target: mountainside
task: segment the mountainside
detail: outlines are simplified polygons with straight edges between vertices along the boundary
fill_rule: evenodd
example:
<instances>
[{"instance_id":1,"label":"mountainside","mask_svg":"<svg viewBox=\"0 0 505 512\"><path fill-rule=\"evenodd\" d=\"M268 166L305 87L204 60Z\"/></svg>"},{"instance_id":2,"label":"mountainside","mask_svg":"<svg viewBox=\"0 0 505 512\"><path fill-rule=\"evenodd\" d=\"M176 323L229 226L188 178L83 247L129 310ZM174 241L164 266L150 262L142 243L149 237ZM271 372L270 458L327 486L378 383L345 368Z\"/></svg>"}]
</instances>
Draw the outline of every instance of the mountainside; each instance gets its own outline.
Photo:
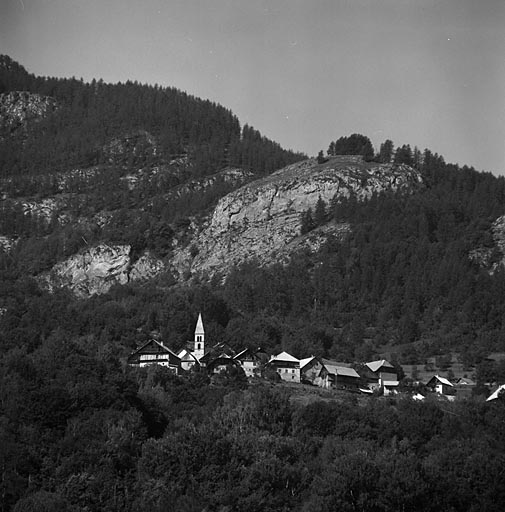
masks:
<instances>
[{"instance_id":1,"label":"mountainside","mask_svg":"<svg viewBox=\"0 0 505 512\"><path fill-rule=\"evenodd\" d=\"M387 351L403 362L422 365L427 357L452 352L460 354L462 364L476 364L491 352L505 349L505 278L502 268L505 179L445 162L442 156L386 140L376 153L368 137L358 134L340 137L314 160L283 149L220 106L173 89L132 83L118 84L35 77L7 57L0 57L0 108L3 114L0 156L0 346L5 352L20 346L33 351L61 329L69 340L84 334L110 344L123 356L150 332L160 332L168 346L176 348L187 338L189 321L201 310L209 320L209 337L242 347L244 340L273 352L284 349L298 357L310 353L345 361L364 360Z\"/></svg>"},{"instance_id":2,"label":"mountainside","mask_svg":"<svg viewBox=\"0 0 505 512\"><path fill-rule=\"evenodd\" d=\"M334 234L340 235L348 231L348 227L337 220L316 236L306 236L300 241L301 215L309 208L314 209L320 197L326 204L354 195L358 200L369 199L373 195L386 191L400 191L413 192L419 189L422 182L420 173L405 165L381 164L363 161L360 157L343 156L332 158L322 165L313 159L290 165L265 178L252 182L228 194L220 200L210 217L194 235L188 247L175 251L172 265L178 275L199 274L210 276L217 274L226 275L232 266L253 259L265 264L288 260L290 253L310 245L312 251L319 249L327 237Z\"/></svg>"}]
</instances>

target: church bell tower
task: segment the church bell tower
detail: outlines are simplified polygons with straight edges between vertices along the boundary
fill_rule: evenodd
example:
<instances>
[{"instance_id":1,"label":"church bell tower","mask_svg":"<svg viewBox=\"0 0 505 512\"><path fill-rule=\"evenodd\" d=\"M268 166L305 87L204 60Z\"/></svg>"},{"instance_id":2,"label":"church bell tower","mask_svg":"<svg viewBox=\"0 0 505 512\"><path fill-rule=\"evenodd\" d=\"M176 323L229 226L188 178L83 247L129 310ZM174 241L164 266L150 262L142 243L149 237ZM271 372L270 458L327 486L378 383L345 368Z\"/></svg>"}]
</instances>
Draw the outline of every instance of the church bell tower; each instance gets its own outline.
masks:
<instances>
[{"instance_id":1,"label":"church bell tower","mask_svg":"<svg viewBox=\"0 0 505 512\"><path fill-rule=\"evenodd\" d=\"M195 331L194 338L194 347L193 354L198 360L204 355L205 351L205 344L204 346L205 335L202 318L201 313L199 315Z\"/></svg>"}]
</instances>

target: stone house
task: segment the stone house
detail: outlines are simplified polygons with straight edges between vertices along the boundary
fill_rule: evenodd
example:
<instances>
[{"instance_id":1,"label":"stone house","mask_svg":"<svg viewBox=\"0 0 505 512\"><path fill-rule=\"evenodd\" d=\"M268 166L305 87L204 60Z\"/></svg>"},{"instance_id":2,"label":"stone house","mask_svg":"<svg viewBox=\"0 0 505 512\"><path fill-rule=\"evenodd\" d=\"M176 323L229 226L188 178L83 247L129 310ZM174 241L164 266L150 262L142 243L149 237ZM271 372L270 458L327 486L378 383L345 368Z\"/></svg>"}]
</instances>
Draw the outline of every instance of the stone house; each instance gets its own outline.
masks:
<instances>
[{"instance_id":1,"label":"stone house","mask_svg":"<svg viewBox=\"0 0 505 512\"><path fill-rule=\"evenodd\" d=\"M282 352L276 356L272 356L266 365L268 366L276 371L282 380L289 382L293 382L300 383L301 379L300 370L300 360L291 355L286 352Z\"/></svg>"}]
</instances>

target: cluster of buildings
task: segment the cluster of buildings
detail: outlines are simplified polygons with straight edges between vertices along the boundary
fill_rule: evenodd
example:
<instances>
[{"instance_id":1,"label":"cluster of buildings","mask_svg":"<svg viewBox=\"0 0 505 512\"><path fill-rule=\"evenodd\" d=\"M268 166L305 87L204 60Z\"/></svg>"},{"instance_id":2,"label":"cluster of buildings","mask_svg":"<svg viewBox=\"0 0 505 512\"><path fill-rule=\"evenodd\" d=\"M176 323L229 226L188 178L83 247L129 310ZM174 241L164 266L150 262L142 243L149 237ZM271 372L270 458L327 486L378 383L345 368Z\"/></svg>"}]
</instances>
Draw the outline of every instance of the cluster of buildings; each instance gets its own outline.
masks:
<instances>
[{"instance_id":1,"label":"cluster of buildings","mask_svg":"<svg viewBox=\"0 0 505 512\"><path fill-rule=\"evenodd\" d=\"M313 356L307 358L299 359L286 352L269 357L262 349L252 350L247 348L237 353L230 347L223 343L216 344L209 349L205 342L205 332L201 315L199 314L193 340L187 343L185 348L176 353L164 345L162 341L151 339L132 352L128 359L128 364L140 367L156 364L164 366L179 374L191 370L196 366L206 369L209 374L216 374L233 367L241 369L247 377L261 377L295 383L308 383L328 389L336 388L360 391L364 393L372 393L379 388L385 396L397 393L399 385L397 369L385 359L365 363L357 370L348 363L343 363ZM456 387L447 379L435 374L426 384L427 389L452 399L456 396ZM425 398L419 394L418 399Z\"/></svg>"}]
</instances>

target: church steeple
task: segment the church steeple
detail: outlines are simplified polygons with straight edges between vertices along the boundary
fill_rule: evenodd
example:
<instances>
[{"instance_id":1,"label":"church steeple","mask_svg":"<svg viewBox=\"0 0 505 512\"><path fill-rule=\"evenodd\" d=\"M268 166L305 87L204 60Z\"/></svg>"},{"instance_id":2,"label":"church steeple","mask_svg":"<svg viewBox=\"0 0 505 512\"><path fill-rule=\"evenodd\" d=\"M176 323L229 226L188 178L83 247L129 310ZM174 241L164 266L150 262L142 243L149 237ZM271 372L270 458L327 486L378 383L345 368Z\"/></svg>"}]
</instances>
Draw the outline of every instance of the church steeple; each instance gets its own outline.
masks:
<instances>
[{"instance_id":1,"label":"church steeple","mask_svg":"<svg viewBox=\"0 0 505 512\"><path fill-rule=\"evenodd\" d=\"M196 326L194 337L194 347L193 354L198 360L204 355L205 351L204 345L205 341L205 333L201 313L199 313L198 320Z\"/></svg>"}]
</instances>

